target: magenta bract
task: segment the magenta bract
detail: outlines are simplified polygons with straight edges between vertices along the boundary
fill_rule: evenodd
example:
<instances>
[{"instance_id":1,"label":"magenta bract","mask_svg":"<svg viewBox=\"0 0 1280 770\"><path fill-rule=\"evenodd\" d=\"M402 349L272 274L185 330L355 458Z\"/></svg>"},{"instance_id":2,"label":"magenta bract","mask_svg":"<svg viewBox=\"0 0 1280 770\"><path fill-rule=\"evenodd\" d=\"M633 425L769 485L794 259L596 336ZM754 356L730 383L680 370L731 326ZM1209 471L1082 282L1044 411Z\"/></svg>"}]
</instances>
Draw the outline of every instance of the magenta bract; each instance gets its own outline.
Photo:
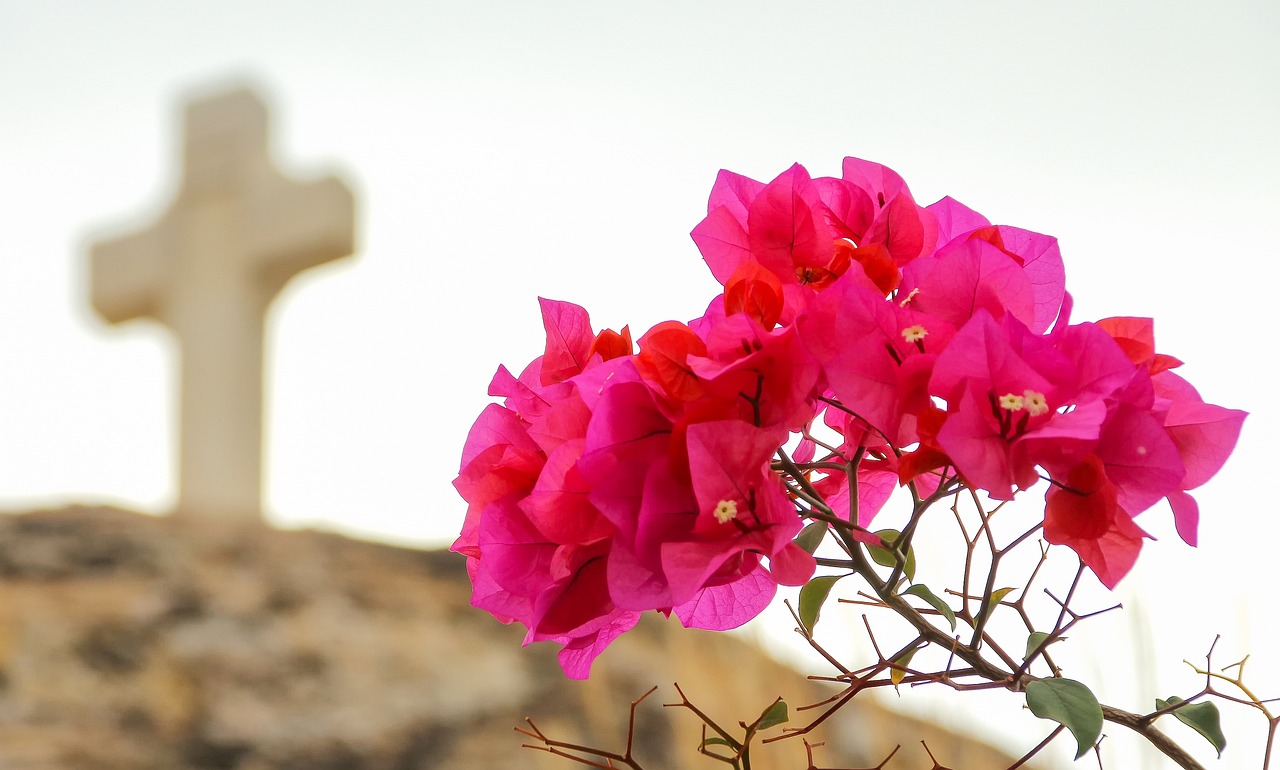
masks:
<instances>
[{"instance_id":1,"label":"magenta bract","mask_svg":"<svg viewBox=\"0 0 1280 770\"><path fill-rule=\"evenodd\" d=\"M540 299L546 347L517 377L499 366L489 390L503 402L485 407L466 440L456 487L469 506L455 550L467 556L475 606L528 628L526 642L556 641L566 675L585 678L595 657L648 610L675 616L686 626L719 630L735 627L758 615L781 585L803 585L814 573L816 559L793 542L805 521L821 511L864 528L854 538L876 544L870 524L898 485L910 482L918 496L963 484L999 501L1044 484L1044 539L1070 548L1110 588L1132 568L1146 535L1133 518L1167 499L1182 538L1194 545L1200 510L1189 493L1219 470L1235 445L1246 413L1206 403L1173 369L1182 362L1157 352L1150 319L1120 317L1072 325L1062 258L1055 238L991 221L950 197L921 207L901 177L883 165L847 157L840 177L813 177L797 163L766 184L723 170L713 184L706 215L690 235L723 290L697 319L656 323L633 344L630 331L593 330L587 311L572 303ZM792 459L782 449L803 430Z\"/></svg>"}]
</instances>

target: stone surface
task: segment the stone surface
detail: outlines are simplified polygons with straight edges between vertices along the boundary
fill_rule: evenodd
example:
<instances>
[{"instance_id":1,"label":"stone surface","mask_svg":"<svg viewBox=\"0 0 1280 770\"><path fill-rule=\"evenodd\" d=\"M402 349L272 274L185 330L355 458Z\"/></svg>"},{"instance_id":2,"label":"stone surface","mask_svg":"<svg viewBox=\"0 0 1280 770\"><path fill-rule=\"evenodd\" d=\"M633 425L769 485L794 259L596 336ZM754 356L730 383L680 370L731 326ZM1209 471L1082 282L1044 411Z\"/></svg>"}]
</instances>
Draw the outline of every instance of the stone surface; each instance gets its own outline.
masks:
<instances>
[{"instance_id":1,"label":"stone surface","mask_svg":"<svg viewBox=\"0 0 1280 770\"><path fill-rule=\"evenodd\" d=\"M727 767L696 755L699 725L689 712L658 706L675 699L672 683L678 681L695 704L727 725L751 717L781 694L794 706L828 694L731 635L684 630L653 615L599 657L590 682L565 681L549 646L520 647L522 629L504 626L471 606L461 557L449 553L396 548L321 533L276 531L248 523L235 526L188 517L152 518L111 509L74 509L0 518L0 768L11 770L419 770L442 768L501 770L581 767L545 753L523 749L513 727L528 715L553 738L622 747L629 701L655 684L662 687L640 707L636 754L647 770ZM917 742L924 738L944 765L959 770L1005 768L1012 762L988 749L858 699L818 732L821 767L871 767L899 742L905 748L887 770L929 768ZM804 755L799 742L785 741L755 755L754 770L804 770Z\"/></svg>"},{"instance_id":2,"label":"stone surface","mask_svg":"<svg viewBox=\"0 0 1280 770\"><path fill-rule=\"evenodd\" d=\"M258 518L261 512L264 318L270 303L291 277L310 267L349 255L353 251L354 211L351 191L335 177L303 182L287 177L274 167L269 152L269 119L265 103L249 90L233 90L194 101L186 107L183 177L178 193L160 219L147 229L95 244L90 255L92 305L107 322L116 323L144 317L160 321L175 334L181 354L178 511L225 518Z\"/></svg>"}]
</instances>

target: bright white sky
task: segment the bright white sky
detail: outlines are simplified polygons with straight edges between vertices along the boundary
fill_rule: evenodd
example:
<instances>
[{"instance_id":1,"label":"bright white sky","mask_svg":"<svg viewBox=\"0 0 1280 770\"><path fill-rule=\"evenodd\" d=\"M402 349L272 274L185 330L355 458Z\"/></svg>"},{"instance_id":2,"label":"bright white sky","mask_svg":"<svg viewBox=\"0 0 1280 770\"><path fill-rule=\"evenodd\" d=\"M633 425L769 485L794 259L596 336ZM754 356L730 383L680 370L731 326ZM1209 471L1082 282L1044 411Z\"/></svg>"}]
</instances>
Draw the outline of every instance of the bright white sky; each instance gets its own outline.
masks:
<instances>
[{"instance_id":1,"label":"bright white sky","mask_svg":"<svg viewBox=\"0 0 1280 770\"><path fill-rule=\"evenodd\" d=\"M1184 371L1211 401L1252 411L1235 458L1198 496L1204 515L1199 552L1180 544L1161 510L1140 520L1157 535L1119 596L1151 620L1154 645L1121 652L1159 665L1160 695L1196 689L1177 661L1202 655L1214 632L1224 633L1222 663L1254 651L1257 681L1280 695L1274 567L1277 504L1270 488L1280 410L1275 403L1275 213L1279 208L1280 10L1271 2L1026 3L814 2L786 9L774 2L385 2L373 6L333 2L110 3L0 0L0 363L0 507L13 510L99 500L157 513L173 504L174 348L162 328L144 321L108 329L89 310L84 265L91 240L145 226L164 209L177 183L178 105L189 93L245 81L260 86L274 106L276 158L295 176L338 171L356 191L361 215L356 258L305 273L285 289L269 320L267 509L278 525L323 526L401 542L445 544L458 528L463 507L449 486L468 425L486 402L485 385L498 362L518 369L541 350L537 295L580 302L599 326L642 328L699 314L715 286L688 237L721 166L765 180L799 160L815 174L836 174L846 153L880 161L902 173L922 202L950 194L999 221L1055 235L1061 240L1078 320L1114 315L1153 315L1161 349L1189 362ZM1231 764L1244 762L1261 720L1236 730Z\"/></svg>"}]
</instances>

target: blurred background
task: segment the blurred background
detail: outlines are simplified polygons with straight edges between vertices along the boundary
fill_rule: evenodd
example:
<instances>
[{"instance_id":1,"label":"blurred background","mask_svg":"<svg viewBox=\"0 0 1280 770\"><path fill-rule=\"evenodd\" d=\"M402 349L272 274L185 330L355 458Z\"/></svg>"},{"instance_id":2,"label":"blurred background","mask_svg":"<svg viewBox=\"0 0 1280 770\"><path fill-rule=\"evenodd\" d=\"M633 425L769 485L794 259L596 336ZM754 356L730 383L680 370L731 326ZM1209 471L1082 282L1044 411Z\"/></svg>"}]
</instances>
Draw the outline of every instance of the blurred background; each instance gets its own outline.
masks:
<instances>
[{"instance_id":1,"label":"blurred background","mask_svg":"<svg viewBox=\"0 0 1280 770\"><path fill-rule=\"evenodd\" d=\"M1079 676L1120 707L1150 711L1152 698L1196 692L1201 684L1180 661L1201 659L1217 632L1222 664L1254 652L1249 675L1264 695L1280 695L1273 551L1280 527L1271 481L1280 411L1275 403L1275 212L1279 206L1280 9L1267 2L1077 2L1068 6L988 1L947 5L918 2L704 3L308 2L189 4L0 0L0 356L0 507L11 512L97 502L162 514L175 502L176 350L165 329L148 321L107 328L88 306L88 244L149 225L178 188L181 103L210 90L250 83L269 99L276 161L299 178L337 172L356 193L357 255L301 274L283 291L268 317L265 509L277 527L317 527L398 544L443 547L455 536L464 508L450 486L464 438L498 362L517 370L542 350L537 295L584 304L597 327L644 329L660 320L696 317L717 288L689 238L720 167L766 181L797 160L815 175L838 175L845 154L880 161L902 174L921 203L950 194L992 219L1059 237L1078 321L1116 315L1155 316L1158 348L1188 362L1182 371L1210 402L1251 411L1234 458L1197 496L1203 513L1199 550L1183 545L1162 507L1139 519L1156 538L1116 593L1128 610L1100 618L1082 639ZM1230 766L1247 766L1261 753L1262 719L1227 708ZM912 694L900 705L966 727L964 702ZM790 620L776 617L768 648L787 656ZM1139 766L1127 735L1106 742L1123 767ZM1195 735L1170 729L1202 757L1214 755Z\"/></svg>"}]
</instances>

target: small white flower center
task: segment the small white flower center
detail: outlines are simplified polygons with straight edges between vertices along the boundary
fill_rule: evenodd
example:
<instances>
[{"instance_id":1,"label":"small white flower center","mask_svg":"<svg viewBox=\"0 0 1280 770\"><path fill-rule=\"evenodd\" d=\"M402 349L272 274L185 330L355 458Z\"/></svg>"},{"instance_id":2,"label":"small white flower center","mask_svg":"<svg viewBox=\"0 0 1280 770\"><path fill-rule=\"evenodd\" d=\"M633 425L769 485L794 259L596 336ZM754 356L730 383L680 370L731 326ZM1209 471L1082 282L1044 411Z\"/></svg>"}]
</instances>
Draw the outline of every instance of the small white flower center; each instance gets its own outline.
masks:
<instances>
[{"instance_id":1,"label":"small white flower center","mask_svg":"<svg viewBox=\"0 0 1280 770\"><path fill-rule=\"evenodd\" d=\"M1025 407L1031 416L1038 416L1049 411L1049 406L1043 393L1029 389L1024 391L1023 397Z\"/></svg>"},{"instance_id":2,"label":"small white flower center","mask_svg":"<svg viewBox=\"0 0 1280 770\"><path fill-rule=\"evenodd\" d=\"M1001 408L1011 411L1018 411L1024 408L1025 404L1025 400L1023 396L1011 393L1007 393L999 397L999 404Z\"/></svg>"},{"instance_id":3,"label":"small white flower center","mask_svg":"<svg viewBox=\"0 0 1280 770\"><path fill-rule=\"evenodd\" d=\"M713 513L717 522L722 524L727 522L736 518L738 510L736 502L732 500L722 500L717 505Z\"/></svg>"},{"instance_id":4,"label":"small white flower center","mask_svg":"<svg viewBox=\"0 0 1280 770\"><path fill-rule=\"evenodd\" d=\"M924 339L928 333L926 329L921 325L917 324L906 328L902 330L901 334L907 343L915 343Z\"/></svg>"}]
</instances>

